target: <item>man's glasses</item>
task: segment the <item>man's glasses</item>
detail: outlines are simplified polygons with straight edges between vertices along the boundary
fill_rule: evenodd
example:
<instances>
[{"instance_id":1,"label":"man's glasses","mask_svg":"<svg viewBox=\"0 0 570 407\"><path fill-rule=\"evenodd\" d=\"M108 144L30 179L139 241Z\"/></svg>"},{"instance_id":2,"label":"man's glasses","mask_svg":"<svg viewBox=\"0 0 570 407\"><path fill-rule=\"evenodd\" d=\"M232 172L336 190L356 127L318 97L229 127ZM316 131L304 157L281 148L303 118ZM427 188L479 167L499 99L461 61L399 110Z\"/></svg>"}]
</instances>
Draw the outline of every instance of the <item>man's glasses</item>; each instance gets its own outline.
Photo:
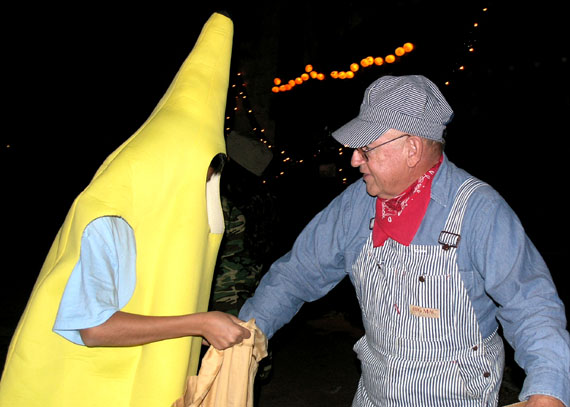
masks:
<instances>
[{"instance_id":1,"label":"man's glasses","mask_svg":"<svg viewBox=\"0 0 570 407\"><path fill-rule=\"evenodd\" d=\"M382 146L387 144L404 137L411 136L408 134L404 134L395 138L380 144L379 145L372 148L367 148L366 146L358 148L354 149L359 152L362 158L367 162L369 161L368 153Z\"/></svg>"}]
</instances>

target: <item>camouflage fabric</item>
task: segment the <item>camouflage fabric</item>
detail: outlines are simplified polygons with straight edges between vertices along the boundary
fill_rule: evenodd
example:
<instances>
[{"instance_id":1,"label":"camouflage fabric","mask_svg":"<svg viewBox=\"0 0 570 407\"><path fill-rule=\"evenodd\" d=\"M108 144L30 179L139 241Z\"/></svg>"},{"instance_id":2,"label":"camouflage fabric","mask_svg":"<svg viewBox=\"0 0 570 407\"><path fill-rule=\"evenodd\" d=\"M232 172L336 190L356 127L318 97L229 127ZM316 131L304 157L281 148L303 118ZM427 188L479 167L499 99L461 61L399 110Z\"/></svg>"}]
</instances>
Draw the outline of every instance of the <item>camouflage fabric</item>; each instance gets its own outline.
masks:
<instances>
[{"instance_id":1,"label":"camouflage fabric","mask_svg":"<svg viewBox=\"0 0 570 407\"><path fill-rule=\"evenodd\" d=\"M219 251L219 255L214 278L214 284L210 309L229 313L237 316L240 309L246 299L252 296L258 284L261 275L262 265L254 260L245 243L246 220L242 212L223 195L221 199L225 225L225 234Z\"/></svg>"}]
</instances>

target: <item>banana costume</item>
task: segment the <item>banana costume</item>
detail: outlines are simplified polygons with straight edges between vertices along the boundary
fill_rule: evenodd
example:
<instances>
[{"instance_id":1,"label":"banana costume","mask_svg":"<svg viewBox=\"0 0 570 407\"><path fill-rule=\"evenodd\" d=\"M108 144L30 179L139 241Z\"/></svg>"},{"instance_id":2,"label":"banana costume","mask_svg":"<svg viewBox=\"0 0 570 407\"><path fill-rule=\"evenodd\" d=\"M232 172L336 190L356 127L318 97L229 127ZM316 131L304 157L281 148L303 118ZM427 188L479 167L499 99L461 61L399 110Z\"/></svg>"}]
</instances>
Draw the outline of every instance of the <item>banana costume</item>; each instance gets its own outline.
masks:
<instances>
[{"instance_id":1,"label":"banana costume","mask_svg":"<svg viewBox=\"0 0 570 407\"><path fill-rule=\"evenodd\" d=\"M106 159L88 186L75 200L50 250L11 342L0 386L0 406L168 406L183 393L187 377L196 373L202 338L181 338L132 347L89 348L76 345L51 331L60 300L68 278L79 257L81 237L84 229L93 220L102 216L121 216L133 228L137 246L137 281L133 296L123 311L146 315L178 315L206 311L215 262L224 227L219 197L219 178L214 178L206 185L207 170L213 157L225 151L223 127L229 76L233 31L232 20L215 12L206 23L192 51L185 61L165 94L142 127Z\"/></svg>"}]
</instances>

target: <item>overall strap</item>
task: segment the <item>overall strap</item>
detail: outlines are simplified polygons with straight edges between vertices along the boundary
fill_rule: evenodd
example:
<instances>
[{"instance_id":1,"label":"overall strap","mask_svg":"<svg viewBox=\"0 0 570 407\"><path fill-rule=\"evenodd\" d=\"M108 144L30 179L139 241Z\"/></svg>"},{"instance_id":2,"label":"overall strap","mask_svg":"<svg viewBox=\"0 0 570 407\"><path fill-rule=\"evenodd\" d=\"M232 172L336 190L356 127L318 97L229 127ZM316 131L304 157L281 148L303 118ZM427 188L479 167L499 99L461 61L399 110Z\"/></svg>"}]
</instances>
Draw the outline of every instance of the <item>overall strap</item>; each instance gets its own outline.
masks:
<instances>
[{"instance_id":1,"label":"overall strap","mask_svg":"<svg viewBox=\"0 0 570 407\"><path fill-rule=\"evenodd\" d=\"M457 191L452 208L449 214L443 231L440 233L438 241L442 246L443 251L458 247L461 237L460 235L462 223L467 206L468 199L475 190L480 187L487 184L472 177L463 182Z\"/></svg>"}]
</instances>

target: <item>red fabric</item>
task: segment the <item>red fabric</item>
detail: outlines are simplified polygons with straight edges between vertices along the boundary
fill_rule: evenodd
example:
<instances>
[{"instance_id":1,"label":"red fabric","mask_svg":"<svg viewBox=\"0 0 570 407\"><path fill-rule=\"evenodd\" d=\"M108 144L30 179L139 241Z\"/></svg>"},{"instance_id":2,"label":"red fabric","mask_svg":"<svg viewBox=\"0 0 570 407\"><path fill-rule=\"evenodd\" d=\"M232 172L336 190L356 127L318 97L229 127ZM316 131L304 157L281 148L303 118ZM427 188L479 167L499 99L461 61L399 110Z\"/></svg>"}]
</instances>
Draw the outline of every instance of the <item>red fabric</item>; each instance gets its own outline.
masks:
<instances>
[{"instance_id":1,"label":"red fabric","mask_svg":"<svg viewBox=\"0 0 570 407\"><path fill-rule=\"evenodd\" d=\"M390 238L406 246L410 244L418 230L427 209L431 196L431 187L433 179L443 160L443 155L437 164L435 165L398 196L388 200L377 198L376 205L376 214L373 229L373 243L374 247L382 246L387 239Z\"/></svg>"}]
</instances>

